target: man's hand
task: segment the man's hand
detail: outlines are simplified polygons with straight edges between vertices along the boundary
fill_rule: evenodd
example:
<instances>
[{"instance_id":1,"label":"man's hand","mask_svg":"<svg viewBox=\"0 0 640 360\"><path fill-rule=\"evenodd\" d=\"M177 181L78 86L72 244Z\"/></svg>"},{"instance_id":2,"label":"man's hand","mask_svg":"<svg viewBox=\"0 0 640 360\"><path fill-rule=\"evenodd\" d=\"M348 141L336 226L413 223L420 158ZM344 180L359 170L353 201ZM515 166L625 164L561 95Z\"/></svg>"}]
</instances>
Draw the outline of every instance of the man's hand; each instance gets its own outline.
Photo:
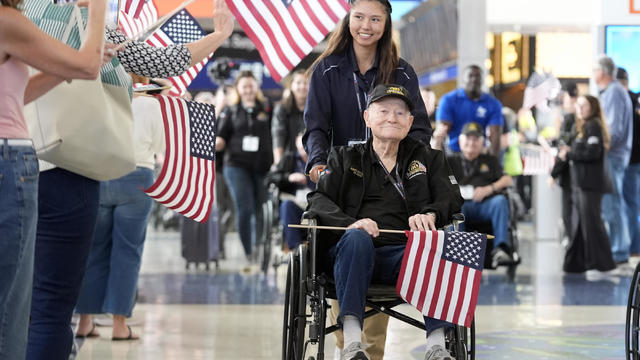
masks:
<instances>
[{"instance_id":1,"label":"man's hand","mask_svg":"<svg viewBox=\"0 0 640 360\"><path fill-rule=\"evenodd\" d=\"M473 201L475 202L479 202L483 201L486 197L490 196L494 192L492 187L490 185L486 185L488 186L475 187L473 197Z\"/></svg>"},{"instance_id":2,"label":"man's hand","mask_svg":"<svg viewBox=\"0 0 640 360\"><path fill-rule=\"evenodd\" d=\"M315 183L317 183L318 182L319 174L326 169L326 165L316 165L314 166L313 166L309 174L310 179Z\"/></svg>"},{"instance_id":3,"label":"man's hand","mask_svg":"<svg viewBox=\"0 0 640 360\"><path fill-rule=\"evenodd\" d=\"M364 218L359 220L348 226L348 229L354 229L352 228L365 230L368 234L375 238L379 236L379 230L376 222L368 218Z\"/></svg>"},{"instance_id":4,"label":"man's hand","mask_svg":"<svg viewBox=\"0 0 640 360\"><path fill-rule=\"evenodd\" d=\"M417 214L409 217L409 225L411 231L418 231L437 230L435 224L436 220L434 214Z\"/></svg>"},{"instance_id":5,"label":"man's hand","mask_svg":"<svg viewBox=\"0 0 640 360\"><path fill-rule=\"evenodd\" d=\"M234 26L234 17L227 5L225 0L214 0L214 11L213 18L214 28L215 32L221 33L225 38L230 36L232 34Z\"/></svg>"}]
</instances>

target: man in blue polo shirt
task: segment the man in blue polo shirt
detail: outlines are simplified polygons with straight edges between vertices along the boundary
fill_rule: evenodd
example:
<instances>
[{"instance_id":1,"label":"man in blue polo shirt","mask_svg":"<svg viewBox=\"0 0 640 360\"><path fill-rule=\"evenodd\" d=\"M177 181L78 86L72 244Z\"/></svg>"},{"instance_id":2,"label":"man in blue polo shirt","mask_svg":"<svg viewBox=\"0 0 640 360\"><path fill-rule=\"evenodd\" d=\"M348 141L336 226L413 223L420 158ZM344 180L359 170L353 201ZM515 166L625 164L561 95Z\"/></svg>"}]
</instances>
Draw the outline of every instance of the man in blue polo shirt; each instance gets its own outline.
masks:
<instances>
[{"instance_id":1,"label":"man in blue polo shirt","mask_svg":"<svg viewBox=\"0 0 640 360\"><path fill-rule=\"evenodd\" d=\"M495 98L489 94L482 92L483 73L480 67L476 65L470 65L465 69L464 78L464 87L445 94L440 101L436 114L436 129L433 135L433 147L442 150L447 134L449 135L448 149L453 152L460 152L460 146L458 142L458 138L465 124L472 122L478 123L484 128L489 130L489 137L491 144L491 154L498 155L500 148L500 137L504 120L502 114L502 104Z\"/></svg>"}]
</instances>

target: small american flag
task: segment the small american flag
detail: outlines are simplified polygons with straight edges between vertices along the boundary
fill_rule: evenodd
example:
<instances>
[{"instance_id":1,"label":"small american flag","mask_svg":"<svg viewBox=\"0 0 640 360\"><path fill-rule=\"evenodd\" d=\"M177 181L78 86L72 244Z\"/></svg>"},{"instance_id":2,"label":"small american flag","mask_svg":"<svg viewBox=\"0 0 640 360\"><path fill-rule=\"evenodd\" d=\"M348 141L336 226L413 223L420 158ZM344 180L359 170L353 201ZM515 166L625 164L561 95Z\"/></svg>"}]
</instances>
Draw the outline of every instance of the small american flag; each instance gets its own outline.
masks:
<instances>
[{"instance_id":1,"label":"small american flag","mask_svg":"<svg viewBox=\"0 0 640 360\"><path fill-rule=\"evenodd\" d=\"M426 231L406 232L408 240L399 277L396 286L397 293L406 301L418 309L423 315L468 327L471 326L477 302L487 240L485 234L461 232Z\"/></svg>"},{"instance_id":2,"label":"small american flag","mask_svg":"<svg viewBox=\"0 0 640 360\"><path fill-rule=\"evenodd\" d=\"M158 20L158 10L153 0L126 0L120 10L119 25L125 35L130 38L134 38L141 34Z\"/></svg>"},{"instance_id":3,"label":"small american flag","mask_svg":"<svg viewBox=\"0 0 640 360\"><path fill-rule=\"evenodd\" d=\"M148 189L144 191L155 200L177 212L196 221L205 222L209 217L213 201L213 188L215 173L214 169L215 151L215 108L211 105L166 96L158 96L164 124L166 152L163 168L156 182Z\"/></svg>"},{"instance_id":4,"label":"small american flag","mask_svg":"<svg viewBox=\"0 0 640 360\"><path fill-rule=\"evenodd\" d=\"M245 32L257 48L270 74L278 82L291 71L320 42L333 30L338 22L347 14L349 7L346 0L227 0L228 5Z\"/></svg>"},{"instance_id":5,"label":"small american flag","mask_svg":"<svg viewBox=\"0 0 640 360\"><path fill-rule=\"evenodd\" d=\"M183 9L172 17L147 39L147 43L157 47L165 47L171 44L187 44L198 40L205 36L206 34L192 15L188 11ZM170 94L174 96L180 96L185 93L189 85L197 75L204 67L213 53L194 66L190 68L182 75L169 78L173 85Z\"/></svg>"}]
</instances>

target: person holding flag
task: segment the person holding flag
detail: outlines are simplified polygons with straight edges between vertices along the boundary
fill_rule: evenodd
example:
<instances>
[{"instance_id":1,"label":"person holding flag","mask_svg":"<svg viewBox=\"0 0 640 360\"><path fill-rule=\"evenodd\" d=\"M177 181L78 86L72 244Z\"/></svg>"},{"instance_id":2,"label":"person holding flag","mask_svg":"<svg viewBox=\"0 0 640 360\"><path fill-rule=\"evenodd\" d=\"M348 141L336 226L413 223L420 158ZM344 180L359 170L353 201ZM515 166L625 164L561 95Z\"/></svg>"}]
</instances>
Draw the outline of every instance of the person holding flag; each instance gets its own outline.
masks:
<instances>
[{"instance_id":1,"label":"person holding flag","mask_svg":"<svg viewBox=\"0 0 640 360\"><path fill-rule=\"evenodd\" d=\"M323 239L319 258L329 272L333 272L340 309L338 320L343 329L345 346L339 359L371 359L361 341L366 292L370 283L395 284L400 273L407 240L404 234L380 234L380 228L419 231L434 230L447 224L452 215L460 211L463 201L456 183L441 151L430 149L408 135L414 120L411 111L414 107L409 91L400 85L379 85L374 88L363 116L372 136L366 143L334 148L329 155L326 168L319 176L318 189L310 194L308 210L317 217L319 225L343 226L349 228L344 234L333 232L322 233ZM425 317L428 350L425 359L452 359L444 347L444 328L453 325L444 321Z\"/></svg>"}]
</instances>

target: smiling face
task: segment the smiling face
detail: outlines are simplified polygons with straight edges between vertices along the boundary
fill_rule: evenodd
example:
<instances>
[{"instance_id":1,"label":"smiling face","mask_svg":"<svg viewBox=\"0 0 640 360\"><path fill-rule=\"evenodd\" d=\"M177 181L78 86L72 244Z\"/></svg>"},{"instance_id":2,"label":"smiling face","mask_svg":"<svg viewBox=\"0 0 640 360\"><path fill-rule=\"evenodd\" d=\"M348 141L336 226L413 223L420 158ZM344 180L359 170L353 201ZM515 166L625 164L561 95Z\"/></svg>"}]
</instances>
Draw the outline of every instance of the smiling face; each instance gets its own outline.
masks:
<instances>
[{"instance_id":1,"label":"smiling face","mask_svg":"<svg viewBox=\"0 0 640 360\"><path fill-rule=\"evenodd\" d=\"M237 87L237 91L239 96L242 103L251 103L255 102L257 95L258 88L258 84L256 80L250 77L244 77L238 80Z\"/></svg>"},{"instance_id":2,"label":"smiling face","mask_svg":"<svg viewBox=\"0 0 640 360\"><path fill-rule=\"evenodd\" d=\"M364 117L366 124L371 130L374 137L380 140L389 141L400 141L406 137L413 122L413 117L406 103L402 100L395 97L386 97L371 104L364 113Z\"/></svg>"},{"instance_id":3,"label":"smiling face","mask_svg":"<svg viewBox=\"0 0 640 360\"><path fill-rule=\"evenodd\" d=\"M292 92L296 99L302 99L302 100L306 99L308 91L308 82L307 77L303 74L295 74L291 83L290 88Z\"/></svg>"},{"instance_id":4,"label":"smiling face","mask_svg":"<svg viewBox=\"0 0 640 360\"><path fill-rule=\"evenodd\" d=\"M387 19L387 14L385 8L380 2L372 0L360 0L353 5L350 11L349 20L349 29L354 41L354 45L358 45L364 47L375 47L384 33Z\"/></svg>"}]
</instances>

